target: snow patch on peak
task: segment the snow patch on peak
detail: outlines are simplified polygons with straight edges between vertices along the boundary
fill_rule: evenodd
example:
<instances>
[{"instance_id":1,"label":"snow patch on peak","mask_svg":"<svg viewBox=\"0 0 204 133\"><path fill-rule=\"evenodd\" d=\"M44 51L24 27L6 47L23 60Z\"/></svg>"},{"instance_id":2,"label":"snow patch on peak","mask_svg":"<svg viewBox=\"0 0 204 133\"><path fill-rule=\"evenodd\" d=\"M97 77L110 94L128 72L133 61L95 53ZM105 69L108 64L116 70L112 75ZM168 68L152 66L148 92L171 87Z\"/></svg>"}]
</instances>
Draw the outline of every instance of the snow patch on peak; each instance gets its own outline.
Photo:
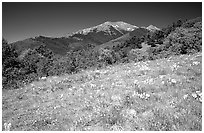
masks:
<instances>
[{"instance_id":1,"label":"snow patch on peak","mask_svg":"<svg viewBox=\"0 0 204 133\"><path fill-rule=\"evenodd\" d=\"M132 31L140 27L138 27L134 25L132 25L122 21L113 22L109 21L107 21L103 23L96 26L80 30L74 33L72 33L72 35L75 34L81 34L86 35L91 32L95 31L98 32L102 31L107 33L111 35L111 34L115 34L111 31L111 27L112 27L116 30L123 34L124 34L124 31Z\"/></svg>"},{"instance_id":2,"label":"snow patch on peak","mask_svg":"<svg viewBox=\"0 0 204 133\"><path fill-rule=\"evenodd\" d=\"M144 28L147 29L145 28L147 27L143 26L139 28Z\"/></svg>"},{"instance_id":3,"label":"snow patch on peak","mask_svg":"<svg viewBox=\"0 0 204 133\"><path fill-rule=\"evenodd\" d=\"M103 24L110 24L112 22L109 21L107 21Z\"/></svg>"},{"instance_id":4,"label":"snow patch on peak","mask_svg":"<svg viewBox=\"0 0 204 133\"><path fill-rule=\"evenodd\" d=\"M150 30L151 31L152 31L161 30L155 26L151 25L149 25L146 29Z\"/></svg>"},{"instance_id":5,"label":"snow patch on peak","mask_svg":"<svg viewBox=\"0 0 204 133\"><path fill-rule=\"evenodd\" d=\"M135 29L129 28L126 29L129 31L133 31Z\"/></svg>"},{"instance_id":6,"label":"snow patch on peak","mask_svg":"<svg viewBox=\"0 0 204 133\"><path fill-rule=\"evenodd\" d=\"M81 34L87 35L92 29L93 28L91 28L85 28L87 29L80 30L74 33Z\"/></svg>"}]
</instances>

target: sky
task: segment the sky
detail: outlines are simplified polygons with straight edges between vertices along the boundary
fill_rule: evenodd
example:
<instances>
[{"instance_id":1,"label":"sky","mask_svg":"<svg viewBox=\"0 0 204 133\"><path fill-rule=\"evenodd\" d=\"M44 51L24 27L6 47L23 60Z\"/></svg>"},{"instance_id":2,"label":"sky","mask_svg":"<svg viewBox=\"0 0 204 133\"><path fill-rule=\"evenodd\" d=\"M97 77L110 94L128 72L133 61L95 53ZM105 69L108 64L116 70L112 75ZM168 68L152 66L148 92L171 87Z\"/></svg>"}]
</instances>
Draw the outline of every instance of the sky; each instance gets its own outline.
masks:
<instances>
[{"instance_id":1,"label":"sky","mask_svg":"<svg viewBox=\"0 0 204 133\"><path fill-rule=\"evenodd\" d=\"M88 2L84 3L80 2L73 3L73 2L58 3L54 2L31 2L25 3L19 2L2 2L2 32L3 36L9 43L40 35L44 36L53 37L59 37L66 36L70 33L75 32L81 29L87 28L98 25L107 21L121 21L141 27L142 26L146 26L153 25L159 28L163 28L179 19L190 19L202 16L202 2L190 3L184 2L178 3L168 2L160 3L156 2L152 3L148 2L141 3L137 2L100 2L92 3Z\"/></svg>"}]
</instances>

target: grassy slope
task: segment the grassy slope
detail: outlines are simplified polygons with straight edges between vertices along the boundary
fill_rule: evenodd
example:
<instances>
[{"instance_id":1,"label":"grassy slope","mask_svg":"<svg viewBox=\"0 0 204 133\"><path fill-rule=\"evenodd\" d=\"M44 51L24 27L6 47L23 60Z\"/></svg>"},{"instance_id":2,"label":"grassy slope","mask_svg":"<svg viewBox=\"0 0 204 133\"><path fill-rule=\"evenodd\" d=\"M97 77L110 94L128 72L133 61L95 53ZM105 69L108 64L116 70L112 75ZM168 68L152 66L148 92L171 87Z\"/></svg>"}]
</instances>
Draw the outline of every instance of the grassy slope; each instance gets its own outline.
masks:
<instances>
[{"instance_id":1,"label":"grassy slope","mask_svg":"<svg viewBox=\"0 0 204 133\"><path fill-rule=\"evenodd\" d=\"M105 48L107 47L112 48L113 46L122 45L120 44L124 43L130 39L135 36L139 38L146 35L149 31L143 28L137 28L139 29L135 29L135 30L125 34L115 39L111 40L96 47L95 46L95 50L97 50L101 48Z\"/></svg>"},{"instance_id":2,"label":"grassy slope","mask_svg":"<svg viewBox=\"0 0 204 133\"><path fill-rule=\"evenodd\" d=\"M202 130L202 100L199 95L202 95L202 65L202 54L198 53L193 55L184 55L152 61L125 64L109 67L99 70L88 70L77 74L58 77L50 77L45 81L36 81L22 89L14 90L3 90L2 103L2 123L11 123L11 130Z\"/></svg>"},{"instance_id":3,"label":"grassy slope","mask_svg":"<svg viewBox=\"0 0 204 133\"><path fill-rule=\"evenodd\" d=\"M120 45L120 44L125 42L126 41L132 37L129 35L129 33L126 34L120 37L105 43L100 45L94 48L97 50L101 48L106 48L107 47L112 48L114 46Z\"/></svg>"}]
</instances>

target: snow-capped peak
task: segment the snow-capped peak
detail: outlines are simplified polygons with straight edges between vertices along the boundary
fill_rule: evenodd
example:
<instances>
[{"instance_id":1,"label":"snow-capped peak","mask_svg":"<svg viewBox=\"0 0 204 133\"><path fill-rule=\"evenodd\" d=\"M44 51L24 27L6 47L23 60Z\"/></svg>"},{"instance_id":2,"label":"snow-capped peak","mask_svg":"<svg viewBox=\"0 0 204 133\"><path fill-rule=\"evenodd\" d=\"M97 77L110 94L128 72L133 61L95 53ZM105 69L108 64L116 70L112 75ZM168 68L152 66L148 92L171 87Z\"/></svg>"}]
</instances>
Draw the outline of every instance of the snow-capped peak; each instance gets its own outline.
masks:
<instances>
[{"instance_id":1,"label":"snow-capped peak","mask_svg":"<svg viewBox=\"0 0 204 133\"><path fill-rule=\"evenodd\" d=\"M152 31L161 30L155 26L151 25L150 25L147 27L145 28L149 30Z\"/></svg>"},{"instance_id":2,"label":"snow-capped peak","mask_svg":"<svg viewBox=\"0 0 204 133\"><path fill-rule=\"evenodd\" d=\"M119 30L132 31L137 28L138 28L138 27L127 23L122 21L117 21L119 22L111 22L111 23L113 27L117 27Z\"/></svg>"},{"instance_id":3,"label":"snow-capped peak","mask_svg":"<svg viewBox=\"0 0 204 133\"><path fill-rule=\"evenodd\" d=\"M116 30L120 32L122 35L124 31L132 31L137 28L139 27L123 22L124 21L110 22L112 21L107 21L99 25L92 27L80 30L72 34L72 35L75 34L82 34L86 35L90 32L94 32L93 31L99 32L102 31L107 33L111 35L112 34L116 34L112 32L111 31L111 27L112 27Z\"/></svg>"}]
</instances>

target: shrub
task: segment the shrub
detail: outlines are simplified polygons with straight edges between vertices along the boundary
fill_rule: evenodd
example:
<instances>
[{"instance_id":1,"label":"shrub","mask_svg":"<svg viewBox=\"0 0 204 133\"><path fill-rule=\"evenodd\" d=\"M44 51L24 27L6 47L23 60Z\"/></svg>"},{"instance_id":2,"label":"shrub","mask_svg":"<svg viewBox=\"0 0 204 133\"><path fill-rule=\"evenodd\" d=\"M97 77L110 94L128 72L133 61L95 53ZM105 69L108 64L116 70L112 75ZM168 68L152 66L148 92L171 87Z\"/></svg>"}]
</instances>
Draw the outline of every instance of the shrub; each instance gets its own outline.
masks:
<instances>
[{"instance_id":1,"label":"shrub","mask_svg":"<svg viewBox=\"0 0 204 133\"><path fill-rule=\"evenodd\" d=\"M72 61L70 61L67 57L63 57L59 59L54 61L53 63L53 67L50 69L49 74L50 75L59 75L67 73L71 73L74 72L74 66L72 65Z\"/></svg>"},{"instance_id":2,"label":"shrub","mask_svg":"<svg viewBox=\"0 0 204 133\"><path fill-rule=\"evenodd\" d=\"M2 82L3 88L9 88L9 87L14 80L18 77L19 73L18 69L19 69L20 64L17 58L18 56L18 55L15 49L12 45L8 44L8 42L4 39L2 39L2 78L3 78Z\"/></svg>"},{"instance_id":3,"label":"shrub","mask_svg":"<svg viewBox=\"0 0 204 133\"><path fill-rule=\"evenodd\" d=\"M176 54L188 54L198 52L202 50L202 40L200 36L201 30L196 28L187 29L181 28L177 28L176 30L167 37L170 41L172 45L171 45L169 49L170 51L175 53Z\"/></svg>"},{"instance_id":4,"label":"shrub","mask_svg":"<svg viewBox=\"0 0 204 133\"><path fill-rule=\"evenodd\" d=\"M187 28L193 27L195 23L200 22L202 22L202 18L200 17L197 18L189 20L182 24L182 27Z\"/></svg>"},{"instance_id":5,"label":"shrub","mask_svg":"<svg viewBox=\"0 0 204 133\"><path fill-rule=\"evenodd\" d=\"M148 59L148 53L139 49L133 49L131 50L130 51L128 56L129 58L129 60L134 61L136 62L141 61Z\"/></svg>"},{"instance_id":6,"label":"shrub","mask_svg":"<svg viewBox=\"0 0 204 133\"><path fill-rule=\"evenodd\" d=\"M114 54L112 50L104 49L100 49L99 54L99 60L103 62L104 62L105 65L110 65L114 63L115 63L115 61Z\"/></svg>"}]
</instances>

